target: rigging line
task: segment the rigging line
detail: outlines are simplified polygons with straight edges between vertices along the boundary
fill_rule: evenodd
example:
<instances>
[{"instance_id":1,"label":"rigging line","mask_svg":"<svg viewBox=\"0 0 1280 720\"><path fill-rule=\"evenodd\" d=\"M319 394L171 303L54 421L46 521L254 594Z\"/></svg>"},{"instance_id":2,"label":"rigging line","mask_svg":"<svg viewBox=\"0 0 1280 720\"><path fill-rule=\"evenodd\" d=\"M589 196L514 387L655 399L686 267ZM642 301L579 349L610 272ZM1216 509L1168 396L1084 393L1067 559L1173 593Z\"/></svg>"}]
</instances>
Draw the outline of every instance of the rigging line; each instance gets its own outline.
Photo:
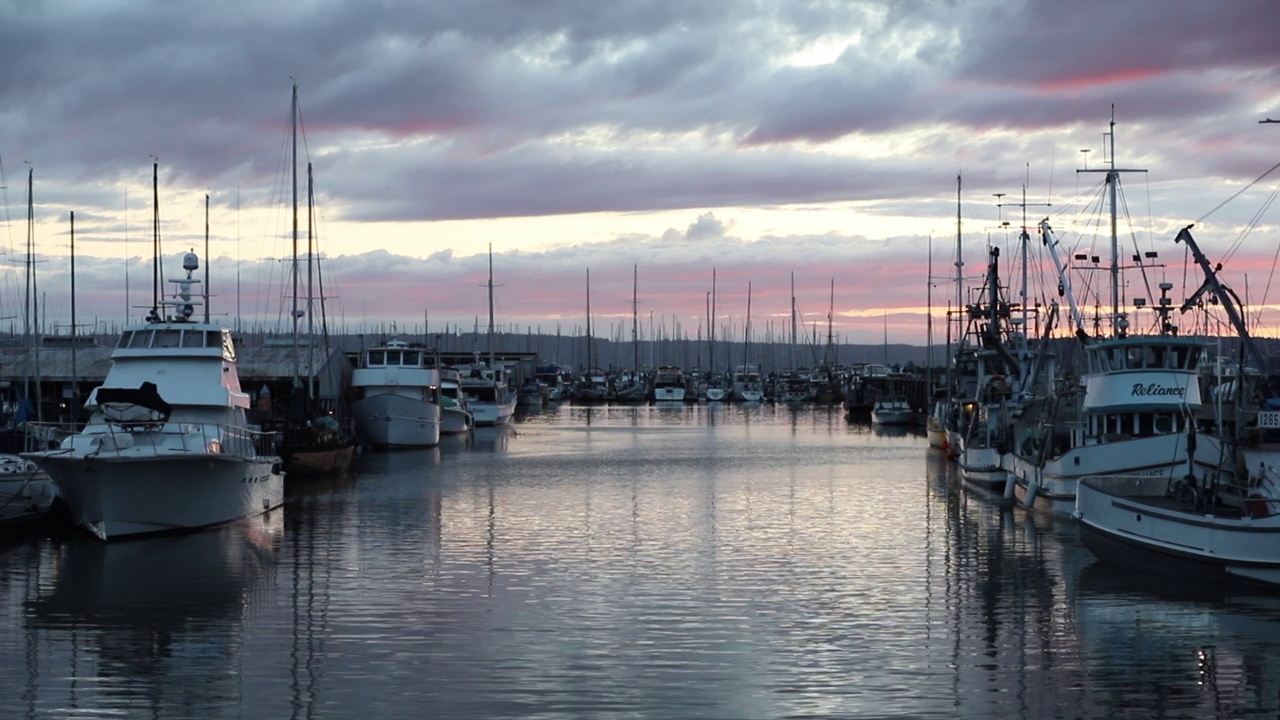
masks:
<instances>
[{"instance_id":1,"label":"rigging line","mask_svg":"<svg viewBox=\"0 0 1280 720\"><path fill-rule=\"evenodd\" d=\"M1264 179L1278 168L1280 168L1280 161L1263 173L1257 178L1222 202L1207 213L1195 221L1196 224L1200 224L1207 218Z\"/></svg>"},{"instance_id":2,"label":"rigging line","mask_svg":"<svg viewBox=\"0 0 1280 720\"><path fill-rule=\"evenodd\" d=\"M1227 252L1225 257L1222 262L1225 262L1230 259L1243 243L1248 236L1256 227L1268 210L1276 198L1277 193L1280 192L1280 185L1271 194L1258 210L1256 211Z\"/></svg>"},{"instance_id":3,"label":"rigging line","mask_svg":"<svg viewBox=\"0 0 1280 720\"><path fill-rule=\"evenodd\" d=\"M1276 271L1277 263L1280 263L1280 244L1277 244L1276 253L1273 257L1273 262L1269 272L1267 281L1264 287L1264 291L1261 302L1258 306L1257 316L1258 324L1261 324L1261 313L1266 304L1269 293ZM1264 208L1269 208L1280 192L1280 185L1273 192L1271 196L1265 204ZM1259 216L1255 216L1255 220L1251 223L1251 227L1257 220Z\"/></svg>"}]
</instances>

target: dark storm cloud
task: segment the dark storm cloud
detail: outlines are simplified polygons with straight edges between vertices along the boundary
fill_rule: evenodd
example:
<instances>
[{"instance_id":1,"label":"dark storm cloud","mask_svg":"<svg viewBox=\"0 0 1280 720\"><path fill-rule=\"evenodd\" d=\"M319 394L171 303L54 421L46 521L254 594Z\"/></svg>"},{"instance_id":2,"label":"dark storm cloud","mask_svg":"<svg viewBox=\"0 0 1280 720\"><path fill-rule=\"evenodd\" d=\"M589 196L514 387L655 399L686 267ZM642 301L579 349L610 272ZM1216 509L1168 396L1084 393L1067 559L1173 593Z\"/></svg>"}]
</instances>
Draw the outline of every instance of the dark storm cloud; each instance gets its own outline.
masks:
<instances>
[{"instance_id":1,"label":"dark storm cloud","mask_svg":"<svg viewBox=\"0 0 1280 720\"><path fill-rule=\"evenodd\" d=\"M986 164L1006 160L982 150L982 135L994 129L1046 129L1101 124L1117 99L1126 122L1145 121L1162 142L1183 140L1182 161L1205 171L1234 172L1245 156L1198 141L1225 137L1217 119L1275 99L1274 4L1171 2L1155 12L1141 5L1056 3L694 2L601 3L586 0L540 3L494 2L317 2L298 5L139 3L75 6L7 2L0 28L0 57L9 80L0 89L0 152L36 162L47 179L76 186L64 192L69 205L97 203L98 187L131 179L157 155L175 183L198 188L266 184L278 169L286 129L290 76L301 81L306 138L319 173L346 217L359 220L445 219L861 199L873 185L883 194L902 198L932 184L930 163L980 156ZM903 130L938 133L952 140L927 146L938 155L905 166L813 152L831 140ZM813 42L858 38L833 63L791 67L777 61ZM600 145L564 139L604 128L608 136ZM1022 157L1047 150L1040 146L1018 148ZM743 157L742 147L765 151Z\"/></svg>"}]
</instances>

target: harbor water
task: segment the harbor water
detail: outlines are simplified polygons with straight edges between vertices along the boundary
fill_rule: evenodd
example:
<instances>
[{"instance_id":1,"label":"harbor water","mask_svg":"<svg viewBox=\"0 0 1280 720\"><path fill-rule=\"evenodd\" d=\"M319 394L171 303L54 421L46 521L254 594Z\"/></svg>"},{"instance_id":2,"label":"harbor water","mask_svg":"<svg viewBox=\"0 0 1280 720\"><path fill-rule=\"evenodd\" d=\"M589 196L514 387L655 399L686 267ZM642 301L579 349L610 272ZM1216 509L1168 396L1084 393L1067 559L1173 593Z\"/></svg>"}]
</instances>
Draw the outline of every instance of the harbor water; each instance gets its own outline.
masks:
<instances>
[{"instance_id":1,"label":"harbor water","mask_svg":"<svg viewBox=\"0 0 1280 720\"><path fill-rule=\"evenodd\" d=\"M351 477L289 485L285 508L255 521L192 535L104 544L81 535L11 541L0 548L0 717L29 718L811 718L1276 717L1280 703L1280 598L1161 583L1094 564L1070 521L1003 507L997 498L963 488L953 466L918 434L848 420L839 407L766 406L560 407L427 450L360 454Z\"/></svg>"}]
</instances>

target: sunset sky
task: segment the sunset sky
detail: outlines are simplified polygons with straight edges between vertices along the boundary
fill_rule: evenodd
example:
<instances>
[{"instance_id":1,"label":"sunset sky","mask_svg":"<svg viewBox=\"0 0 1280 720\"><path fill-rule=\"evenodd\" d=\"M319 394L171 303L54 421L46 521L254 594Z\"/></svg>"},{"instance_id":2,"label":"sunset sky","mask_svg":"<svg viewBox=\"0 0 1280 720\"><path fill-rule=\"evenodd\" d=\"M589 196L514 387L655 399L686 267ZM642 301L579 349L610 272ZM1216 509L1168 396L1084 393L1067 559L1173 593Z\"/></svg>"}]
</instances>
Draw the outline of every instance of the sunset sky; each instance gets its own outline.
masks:
<instances>
[{"instance_id":1,"label":"sunset sky","mask_svg":"<svg viewBox=\"0 0 1280 720\"><path fill-rule=\"evenodd\" d=\"M69 213L75 211L77 323L102 326L142 317L151 302L152 162L159 162L159 208L166 277L175 277L187 248L204 255L204 202L209 194L212 310L220 318L272 326L286 321L292 235L287 150L291 85L298 84L303 132L299 159L314 165L317 226L330 321L354 332L393 320L404 330L487 323L487 250L492 245L496 322L511 330L573 333L585 323L588 269L596 335L631 331L634 268L643 335L651 322L695 337L703 326L715 270L718 326L741 334L750 287L754 333L788 333L792 275L803 321L825 327L829 303L841 341L924 343L931 242L938 317L955 296L956 184L960 174L966 276L981 274L988 242L1000 246L1011 281L1024 186L1029 225L1048 216L1071 254L1108 255L1109 234L1098 193L1106 158L1103 140L1114 110L1117 165L1148 172L1122 175L1121 255L1156 249L1167 266L1149 278L1174 282L1177 301L1201 284L1172 237L1186 224L1250 306L1279 305L1277 209L1267 210L1278 184L1279 149L1280 105L1280 5L1271 0L1140 3L1047 0L975 2L754 0L324 2L0 2L0 158L4 187L0 242L6 253L0 315L21 328L29 169L34 179L36 274L48 324L66 326L71 306ZM1042 301L1057 293L1037 240L1029 294ZM1075 271L1078 294L1092 308L1105 274ZM301 243L307 243L305 170L300 166ZM1126 296L1147 296L1143 280L1131 272ZM1274 334L1280 315L1263 313L1264 332Z\"/></svg>"}]
</instances>

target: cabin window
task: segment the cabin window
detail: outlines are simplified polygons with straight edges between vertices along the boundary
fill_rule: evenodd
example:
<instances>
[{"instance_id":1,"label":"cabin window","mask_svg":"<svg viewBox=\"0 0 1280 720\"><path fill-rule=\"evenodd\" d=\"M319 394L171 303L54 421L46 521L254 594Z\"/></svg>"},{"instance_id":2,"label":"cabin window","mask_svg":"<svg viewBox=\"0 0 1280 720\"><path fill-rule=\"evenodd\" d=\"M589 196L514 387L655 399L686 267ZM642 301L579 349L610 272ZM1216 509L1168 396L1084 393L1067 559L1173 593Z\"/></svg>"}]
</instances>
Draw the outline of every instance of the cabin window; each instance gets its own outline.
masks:
<instances>
[{"instance_id":1,"label":"cabin window","mask_svg":"<svg viewBox=\"0 0 1280 720\"><path fill-rule=\"evenodd\" d=\"M1154 434L1168 434L1174 431L1174 418L1169 415L1162 414L1154 416L1153 423Z\"/></svg>"},{"instance_id":2,"label":"cabin window","mask_svg":"<svg viewBox=\"0 0 1280 720\"><path fill-rule=\"evenodd\" d=\"M1137 422L1136 435L1140 437L1145 437L1154 435L1154 418L1152 414L1148 413L1137 414Z\"/></svg>"},{"instance_id":3,"label":"cabin window","mask_svg":"<svg viewBox=\"0 0 1280 720\"><path fill-rule=\"evenodd\" d=\"M370 351L368 355L368 365L373 366L378 366L386 364L386 355L384 351Z\"/></svg>"},{"instance_id":4,"label":"cabin window","mask_svg":"<svg viewBox=\"0 0 1280 720\"><path fill-rule=\"evenodd\" d=\"M131 348L146 348L150 346L150 341L153 331L149 330L145 330L141 331L137 331L132 334L129 346Z\"/></svg>"},{"instance_id":5,"label":"cabin window","mask_svg":"<svg viewBox=\"0 0 1280 720\"><path fill-rule=\"evenodd\" d=\"M204 335L204 331L188 330L183 333L182 340L182 347L191 347L196 348L203 347Z\"/></svg>"},{"instance_id":6,"label":"cabin window","mask_svg":"<svg viewBox=\"0 0 1280 720\"><path fill-rule=\"evenodd\" d=\"M117 343L117 348L125 348L129 347L129 343L133 340L134 332L125 332L127 333L122 333Z\"/></svg>"},{"instance_id":7,"label":"cabin window","mask_svg":"<svg viewBox=\"0 0 1280 720\"><path fill-rule=\"evenodd\" d=\"M1195 368L1198 364L1202 348L1198 347L1193 347L1188 349L1188 358L1186 366L1189 369Z\"/></svg>"},{"instance_id":8,"label":"cabin window","mask_svg":"<svg viewBox=\"0 0 1280 720\"><path fill-rule=\"evenodd\" d=\"M1148 347L1148 361L1147 366L1151 368L1166 368L1166 356L1168 348L1162 346Z\"/></svg>"},{"instance_id":9,"label":"cabin window","mask_svg":"<svg viewBox=\"0 0 1280 720\"><path fill-rule=\"evenodd\" d=\"M421 353L418 351L405 351L403 355L403 364L409 366L417 366L421 363L420 359Z\"/></svg>"},{"instance_id":10,"label":"cabin window","mask_svg":"<svg viewBox=\"0 0 1280 720\"><path fill-rule=\"evenodd\" d=\"M165 330L157 330L151 347L162 348L181 347L181 341L182 331L175 329L169 329Z\"/></svg>"},{"instance_id":11,"label":"cabin window","mask_svg":"<svg viewBox=\"0 0 1280 720\"><path fill-rule=\"evenodd\" d=\"M1145 367L1145 348L1140 347L1128 348L1127 357L1127 362L1125 366L1128 369L1141 369Z\"/></svg>"}]
</instances>

